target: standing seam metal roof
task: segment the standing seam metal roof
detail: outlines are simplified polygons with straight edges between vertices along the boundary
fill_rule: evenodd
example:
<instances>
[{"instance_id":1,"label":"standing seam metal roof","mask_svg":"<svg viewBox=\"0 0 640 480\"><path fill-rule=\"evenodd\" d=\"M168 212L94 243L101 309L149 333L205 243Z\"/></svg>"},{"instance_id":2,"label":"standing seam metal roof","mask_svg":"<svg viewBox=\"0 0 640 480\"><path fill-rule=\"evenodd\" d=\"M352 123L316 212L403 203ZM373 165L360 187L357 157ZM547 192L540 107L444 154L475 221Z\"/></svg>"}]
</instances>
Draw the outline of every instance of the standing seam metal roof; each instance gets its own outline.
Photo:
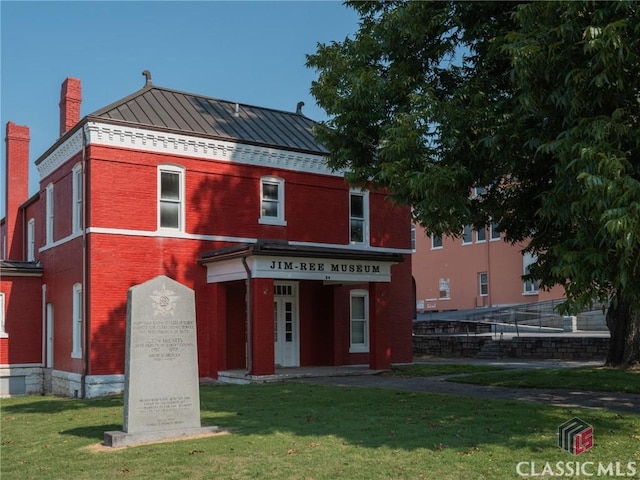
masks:
<instances>
[{"instance_id":1,"label":"standing seam metal roof","mask_svg":"<svg viewBox=\"0 0 640 480\"><path fill-rule=\"evenodd\" d=\"M325 155L328 150L316 142L312 129L318 123L301 114L241 104L149 85L126 97L89 115L93 119L100 118L145 127L176 130L189 134L201 134L225 140L307 152Z\"/></svg>"}]
</instances>

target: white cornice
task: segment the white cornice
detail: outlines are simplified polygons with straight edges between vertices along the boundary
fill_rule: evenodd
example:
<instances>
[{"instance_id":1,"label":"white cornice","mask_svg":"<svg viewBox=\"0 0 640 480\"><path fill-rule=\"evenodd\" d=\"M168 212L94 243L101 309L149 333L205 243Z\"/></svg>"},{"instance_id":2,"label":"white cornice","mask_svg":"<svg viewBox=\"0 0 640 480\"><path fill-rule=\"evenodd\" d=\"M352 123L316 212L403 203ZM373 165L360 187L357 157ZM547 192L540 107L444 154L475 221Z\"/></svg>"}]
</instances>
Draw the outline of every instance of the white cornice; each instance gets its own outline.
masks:
<instances>
[{"instance_id":1,"label":"white cornice","mask_svg":"<svg viewBox=\"0 0 640 480\"><path fill-rule=\"evenodd\" d=\"M87 145L101 145L119 148L125 148L170 155L176 155L249 165L275 168L300 172L343 177L344 172L330 170L323 156L259 146L243 144L220 140L150 130L95 122L88 122L47 156L38 163L37 167L41 181L82 150L82 134L86 131Z\"/></svg>"},{"instance_id":2,"label":"white cornice","mask_svg":"<svg viewBox=\"0 0 640 480\"><path fill-rule=\"evenodd\" d=\"M301 172L337 176L343 177L343 172L334 172L327 165L326 160L323 156L259 146L249 145L220 140L129 127L125 126L91 122L86 125L89 144L133 149L169 155L176 155L250 165L276 168Z\"/></svg>"},{"instance_id":3,"label":"white cornice","mask_svg":"<svg viewBox=\"0 0 640 480\"><path fill-rule=\"evenodd\" d=\"M45 157L36 165L39 173L41 181L82 150L82 129L80 129L71 136L55 149L52 153Z\"/></svg>"}]
</instances>

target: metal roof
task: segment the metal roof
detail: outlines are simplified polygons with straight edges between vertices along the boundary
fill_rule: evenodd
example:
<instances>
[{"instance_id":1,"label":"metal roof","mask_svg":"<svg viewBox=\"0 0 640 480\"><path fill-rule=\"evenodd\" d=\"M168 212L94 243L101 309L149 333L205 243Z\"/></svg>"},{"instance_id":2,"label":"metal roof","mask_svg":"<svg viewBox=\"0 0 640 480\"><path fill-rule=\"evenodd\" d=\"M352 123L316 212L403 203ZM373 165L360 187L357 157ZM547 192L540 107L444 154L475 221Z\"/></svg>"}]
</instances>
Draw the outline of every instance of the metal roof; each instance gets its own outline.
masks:
<instances>
[{"instance_id":1,"label":"metal roof","mask_svg":"<svg viewBox=\"0 0 640 480\"><path fill-rule=\"evenodd\" d=\"M236 103L155 86L148 82L144 88L116 102L89 115L88 118L112 121L142 127L174 131L186 134L202 135L223 140L319 154L323 155L327 153L326 149L316 142L313 132L316 122L306 117L300 112L288 112Z\"/></svg>"}]
</instances>

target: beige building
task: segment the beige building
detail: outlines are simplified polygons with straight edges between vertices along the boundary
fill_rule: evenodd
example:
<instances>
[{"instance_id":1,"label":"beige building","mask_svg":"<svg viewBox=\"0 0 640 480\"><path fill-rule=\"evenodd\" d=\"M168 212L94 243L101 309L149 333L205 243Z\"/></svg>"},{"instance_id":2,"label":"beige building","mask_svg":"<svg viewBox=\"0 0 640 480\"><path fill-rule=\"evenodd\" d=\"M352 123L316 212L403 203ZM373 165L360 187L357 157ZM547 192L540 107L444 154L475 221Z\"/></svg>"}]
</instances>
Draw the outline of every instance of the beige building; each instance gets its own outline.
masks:
<instances>
[{"instance_id":1,"label":"beige building","mask_svg":"<svg viewBox=\"0 0 640 480\"><path fill-rule=\"evenodd\" d=\"M416 297L416 308L418 313L450 311L521 304L563 298L564 290L560 287L556 287L550 291L539 290L537 282L523 281L522 275L527 272L529 265L535 262L535 258L528 254L522 255L523 244L513 245L505 242L500 233L493 227L480 230L476 230L469 226L465 227L461 238L443 237L428 235L420 226L416 226L415 237L415 253L412 257L412 270L415 281Z\"/></svg>"}]
</instances>

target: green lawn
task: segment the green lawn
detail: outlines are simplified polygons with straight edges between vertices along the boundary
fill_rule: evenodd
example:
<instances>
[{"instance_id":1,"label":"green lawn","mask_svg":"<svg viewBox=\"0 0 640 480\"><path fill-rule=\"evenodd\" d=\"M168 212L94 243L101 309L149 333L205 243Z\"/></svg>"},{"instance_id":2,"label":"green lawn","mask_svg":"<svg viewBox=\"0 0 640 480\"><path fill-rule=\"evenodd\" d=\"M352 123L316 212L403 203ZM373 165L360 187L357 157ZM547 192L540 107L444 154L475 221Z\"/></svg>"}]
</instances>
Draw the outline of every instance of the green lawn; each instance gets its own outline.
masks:
<instances>
[{"instance_id":1,"label":"green lawn","mask_svg":"<svg viewBox=\"0 0 640 480\"><path fill-rule=\"evenodd\" d=\"M463 374L493 371L504 370L504 367L498 366L482 365L460 364L434 363L395 366L385 375L403 377L438 376Z\"/></svg>"},{"instance_id":2,"label":"green lawn","mask_svg":"<svg viewBox=\"0 0 640 480\"><path fill-rule=\"evenodd\" d=\"M512 387L547 388L556 388L576 390L633 393L640 394L640 370L623 370L600 367L601 368L574 368L532 369L528 370L514 369L472 374L468 376L455 377L449 380L457 382Z\"/></svg>"},{"instance_id":3,"label":"green lawn","mask_svg":"<svg viewBox=\"0 0 640 480\"><path fill-rule=\"evenodd\" d=\"M515 401L494 401L375 389L333 387L299 383L261 385L201 387L202 423L229 429L227 435L119 449L107 452L89 449L102 441L103 431L121 429L123 412L121 396L84 400L34 396L1 400L1 475L2 479L194 479L403 479L499 479L522 478L516 472L517 462L575 462L577 458L557 447L557 427L575 415L595 426L594 448L578 457L581 462L640 462L640 415L626 415L605 411L560 408Z\"/></svg>"}]
</instances>

